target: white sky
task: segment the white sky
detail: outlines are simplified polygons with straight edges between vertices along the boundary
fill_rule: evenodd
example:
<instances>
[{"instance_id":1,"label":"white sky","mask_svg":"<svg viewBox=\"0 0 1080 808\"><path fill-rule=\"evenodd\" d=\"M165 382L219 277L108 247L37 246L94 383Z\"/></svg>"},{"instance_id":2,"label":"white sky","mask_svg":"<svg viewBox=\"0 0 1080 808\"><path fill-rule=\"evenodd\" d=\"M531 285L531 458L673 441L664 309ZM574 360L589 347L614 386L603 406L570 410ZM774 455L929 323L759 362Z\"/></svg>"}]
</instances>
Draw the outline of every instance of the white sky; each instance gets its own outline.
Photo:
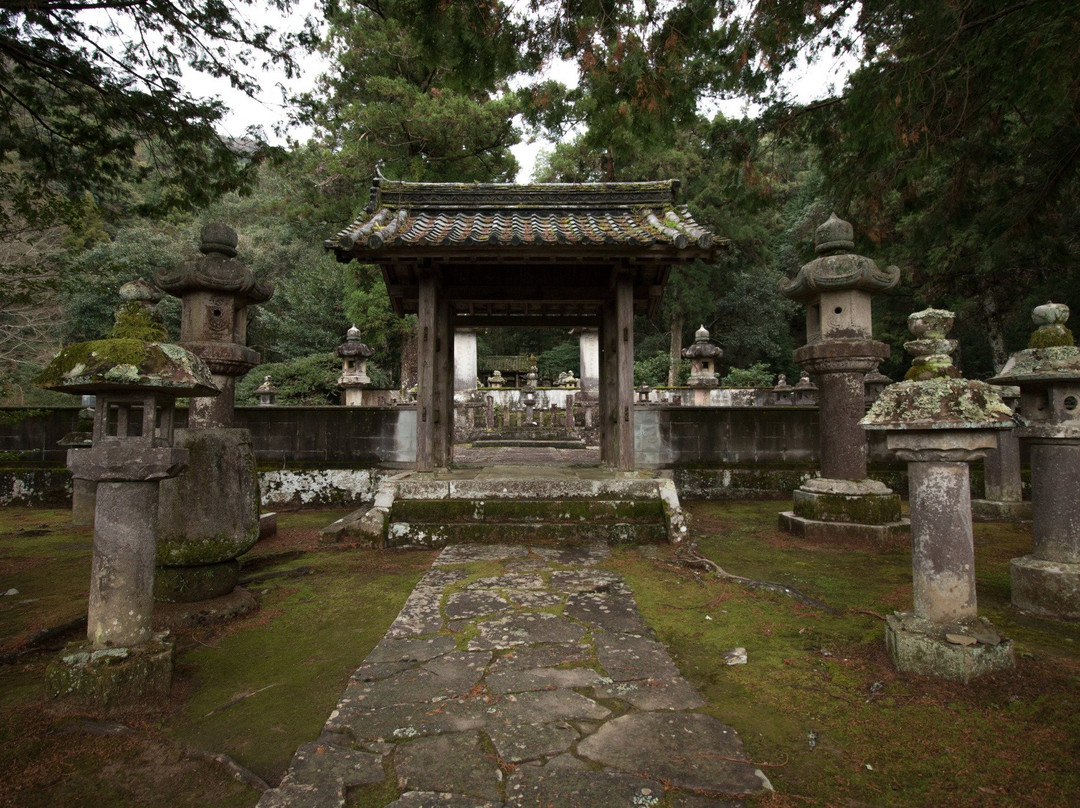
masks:
<instances>
[{"instance_id":1,"label":"white sky","mask_svg":"<svg viewBox=\"0 0 1080 808\"><path fill-rule=\"evenodd\" d=\"M288 109L283 100L283 88L293 93L312 89L327 63L315 54L301 59L302 75L290 81L279 71L266 72L261 78L262 89L255 99L233 89L226 81L200 75L189 75L184 83L192 93L202 97L219 96L231 108L220 127L226 135L240 137L250 125L261 125L270 142L285 145L285 139L275 135L274 128L288 119ZM810 64L793 65L784 81L796 100L806 103L829 96L841 87L854 64L853 58L837 59L829 57ZM526 132L525 139L511 150L521 166L516 181L525 182L530 180L539 154L552 148L554 144L541 137L530 141ZM756 115L759 111L743 98L718 102L707 102L702 109L703 114L710 115L718 111L731 118ZM548 75L572 88L577 84L576 64L566 61L559 61L550 65ZM259 19L259 23L268 22L293 26L300 25L305 16L315 12L315 0L300 0L290 19ZM293 128L286 135L299 142L306 140L312 132Z\"/></svg>"}]
</instances>

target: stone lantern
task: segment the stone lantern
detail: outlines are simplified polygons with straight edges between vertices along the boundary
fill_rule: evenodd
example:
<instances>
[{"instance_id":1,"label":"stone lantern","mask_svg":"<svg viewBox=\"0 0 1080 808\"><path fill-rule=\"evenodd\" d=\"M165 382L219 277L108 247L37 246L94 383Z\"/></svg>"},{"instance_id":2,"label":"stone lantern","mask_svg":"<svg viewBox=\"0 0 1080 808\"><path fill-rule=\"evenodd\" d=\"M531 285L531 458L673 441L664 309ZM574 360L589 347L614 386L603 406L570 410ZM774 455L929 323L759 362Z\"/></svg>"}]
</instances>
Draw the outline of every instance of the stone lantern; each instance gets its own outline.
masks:
<instances>
[{"instance_id":1,"label":"stone lantern","mask_svg":"<svg viewBox=\"0 0 1080 808\"><path fill-rule=\"evenodd\" d=\"M183 264L175 270L160 272L156 278L158 287L182 299L181 344L201 358L210 369L222 394L214 401L193 401L189 414L189 428L231 427L233 419L235 378L244 374L260 362L260 355L246 346L247 306L268 301L273 295L273 286L259 282L250 268L236 260L238 239L236 232L221 222L207 224L202 230L200 246L201 258Z\"/></svg>"},{"instance_id":2,"label":"stone lantern","mask_svg":"<svg viewBox=\"0 0 1080 808\"><path fill-rule=\"evenodd\" d=\"M952 312L930 309L909 317L910 329L920 338L904 346L920 352L912 366L919 378L888 386L861 422L866 429L884 431L887 448L908 464L914 609L887 617L886 640L890 655L898 670L966 682L975 676L1014 666L1012 643L1002 638L985 619L978 617L969 482L969 464L997 446L997 433L1013 428L1012 410L989 384L958 378L947 352L956 342L944 339L952 320Z\"/></svg>"},{"instance_id":3,"label":"stone lantern","mask_svg":"<svg viewBox=\"0 0 1080 808\"><path fill-rule=\"evenodd\" d=\"M259 406L273 406L277 392L277 388L273 385L271 375L265 375L262 383L254 392L258 400Z\"/></svg>"},{"instance_id":4,"label":"stone lantern","mask_svg":"<svg viewBox=\"0 0 1080 808\"><path fill-rule=\"evenodd\" d=\"M161 485L157 580L154 594L158 601L194 605L173 609L181 621L184 607L191 615L211 611L220 616L251 608L255 598L236 585L239 577L238 557L252 547L259 538L259 489L251 436L247 429L233 428L235 380L260 362L259 354L245 345L249 306L269 300L274 288L257 280L250 268L237 259L237 233L222 223L210 223L201 230L200 257L157 275L158 286L182 300L181 345L204 360L222 394L216 400L192 399L188 414L188 428L177 432L177 445L190 450L190 474ZM207 602L232 595L229 605L220 601L210 609Z\"/></svg>"},{"instance_id":5,"label":"stone lantern","mask_svg":"<svg viewBox=\"0 0 1080 808\"><path fill-rule=\"evenodd\" d=\"M695 342L690 346L682 351L682 356L690 360L691 364L691 372L688 381L688 386L692 388L712 388L717 387L719 383L716 374L715 362L722 356L723 350L710 341L710 333L702 324L695 333Z\"/></svg>"},{"instance_id":6,"label":"stone lantern","mask_svg":"<svg viewBox=\"0 0 1080 808\"><path fill-rule=\"evenodd\" d=\"M794 390L788 382L785 374L779 374L776 385L773 388L773 402L777 405L789 405L794 403Z\"/></svg>"},{"instance_id":7,"label":"stone lantern","mask_svg":"<svg viewBox=\"0 0 1080 808\"><path fill-rule=\"evenodd\" d=\"M1019 386L1022 424L1016 435L1030 447L1034 547L1031 554L1011 560L1011 597L1013 605L1026 612L1059 619L1080 619L1080 438L1080 349L1074 346L1072 335L1065 325L1070 313L1066 305L1050 303L1034 308L1033 319L1038 326L1028 348L1012 355L1000 374L989 381L994 384Z\"/></svg>"},{"instance_id":8,"label":"stone lantern","mask_svg":"<svg viewBox=\"0 0 1080 808\"><path fill-rule=\"evenodd\" d=\"M335 352L342 360L342 373L338 380L338 384L343 390L343 405L348 406L363 406L363 389L372 383L366 372L366 362L374 354L374 350L362 342L360 330L354 325L348 329L345 342L335 348Z\"/></svg>"},{"instance_id":9,"label":"stone lantern","mask_svg":"<svg viewBox=\"0 0 1080 808\"><path fill-rule=\"evenodd\" d=\"M711 342L709 331L702 325L695 333L695 343L682 351L682 356L691 361L691 373L687 383L692 391L693 405L698 406L707 406L710 402L710 390L719 386L714 364L722 356L723 350Z\"/></svg>"},{"instance_id":10,"label":"stone lantern","mask_svg":"<svg viewBox=\"0 0 1080 808\"><path fill-rule=\"evenodd\" d=\"M792 389L794 396L794 404L800 406L816 406L818 402L818 388L811 380L809 375L806 371L802 371L798 380Z\"/></svg>"},{"instance_id":11,"label":"stone lantern","mask_svg":"<svg viewBox=\"0 0 1080 808\"><path fill-rule=\"evenodd\" d=\"M43 387L64 392L96 395L92 447L68 450L68 466L73 476L96 483L93 560L89 594L87 643L68 648L60 662L50 667L46 683L51 696L72 695L110 702L118 698L167 693L171 679L172 642L152 634L154 570L157 532L159 483L185 471L189 452L173 446L174 405L177 396L193 397L218 395L208 368L193 354L176 345L152 343L134 339L109 339L67 346L44 371L38 382Z\"/></svg>"},{"instance_id":12,"label":"stone lantern","mask_svg":"<svg viewBox=\"0 0 1080 808\"><path fill-rule=\"evenodd\" d=\"M506 380L502 375L500 370L496 369L488 378L487 383L487 387L499 389L503 387Z\"/></svg>"},{"instance_id":13,"label":"stone lantern","mask_svg":"<svg viewBox=\"0 0 1080 808\"><path fill-rule=\"evenodd\" d=\"M783 295L807 305L806 345L796 350L793 358L805 371L816 376L819 392L820 477L809 480L795 491L793 511L780 514L780 525L788 531L821 539L847 539L881 545L898 540L907 531L900 518L900 498L883 484L867 478L867 439L858 423L865 413L864 376L890 355L889 346L872 338L871 295L893 288L900 278L896 266L881 270L873 260L850 252L854 245L852 226L833 215L815 231L817 259L801 267L795 277L779 281Z\"/></svg>"}]
</instances>

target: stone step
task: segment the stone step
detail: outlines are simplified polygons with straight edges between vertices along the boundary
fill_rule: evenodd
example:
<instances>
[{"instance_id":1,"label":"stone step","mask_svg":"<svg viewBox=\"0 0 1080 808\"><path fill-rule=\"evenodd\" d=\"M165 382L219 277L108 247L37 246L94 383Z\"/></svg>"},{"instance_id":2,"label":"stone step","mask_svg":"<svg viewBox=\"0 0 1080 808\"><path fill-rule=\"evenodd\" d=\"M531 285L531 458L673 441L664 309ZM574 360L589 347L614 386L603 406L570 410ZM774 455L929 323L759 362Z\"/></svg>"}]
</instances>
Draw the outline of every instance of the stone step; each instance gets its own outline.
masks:
<instances>
[{"instance_id":1,"label":"stone step","mask_svg":"<svg viewBox=\"0 0 1080 808\"><path fill-rule=\"evenodd\" d=\"M498 448L502 447L521 448L585 449L586 445L585 441L578 439L563 440L555 439L510 439L482 439L474 440L471 445L476 448Z\"/></svg>"},{"instance_id":2,"label":"stone step","mask_svg":"<svg viewBox=\"0 0 1080 808\"><path fill-rule=\"evenodd\" d=\"M454 499L473 500L508 499L534 499L549 500L572 499L623 499L656 498L658 494L658 482L650 478L606 478L596 479L538 477L513 479L405 479L393 481L395 499L440 500Z\"/></svg>"},{"instance_id":3,"label":"stone step","mask_svg":"<svg viewBox=\"0 0 1080 808\"><path fill-rule=\"evenodd\" d=\"M648 523L618 522L418 522L399 522L391 519L386 538L386 546L401 548L440 548L453 544L465 543L469 544L542 543L571 543L597 541L609 544L653 544L666 542L668 538L667 529L663 521Z\"/></svg>"},{"instance_id":4,"label":"stone step","mask_svg":"<svg viewBox=\"0 0 1080 808\"><path fill-rule=\"evenodd\" d=\"M553 500L516 500L492 498L488 499L421 500L401 499L395 501L390 514L391 521L434 523L481 522L520 523L629 522L636 523L664 523L664 510L659 498L624 500L569 499Z\"/></svg>"}]
</instances>

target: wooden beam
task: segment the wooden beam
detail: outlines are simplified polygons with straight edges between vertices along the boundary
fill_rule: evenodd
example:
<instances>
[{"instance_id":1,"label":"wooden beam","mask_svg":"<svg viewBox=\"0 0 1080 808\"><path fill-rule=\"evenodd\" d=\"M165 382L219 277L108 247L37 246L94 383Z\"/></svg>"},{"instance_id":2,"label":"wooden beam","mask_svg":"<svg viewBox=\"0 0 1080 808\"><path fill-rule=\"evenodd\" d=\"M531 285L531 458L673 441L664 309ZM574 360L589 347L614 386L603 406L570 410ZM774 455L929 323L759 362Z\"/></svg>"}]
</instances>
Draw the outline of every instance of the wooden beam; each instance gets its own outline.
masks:
<instances>
[{"instance_id":1,"label":"wooden beam","mask_svg":"<svg viewBox=\"0 0 1080 808\"><path fill-rule=\"evenodd\" d=\"M437 318L437 275L429 270L421 275L419 287L417 358L418 369L417 400L416 470L422 472L432 471L434 467L434 412L436 405L435 374L435 350Z\"/></svg>"},{"instance_id":2,"label":"wooden beam","mask_svg":"<svg viewBox=\"0 0 1080 808\"><path fill-rule=\"evenodd\" d=\"M599 325L599 315L594 313L543 315L483 314L464 314L459 312L451 319L455 328L484 327L514 327L543 328L548 327L559 328L581 326L595 327Z\"/></svg>"},{"instance_id":3,"label":"wooden beam","mask_svg":"<svg viewBox=\"0 0 1080 808\"><path fill-rule=\"evenodd\" d=\"M615 299L617 354L617 443L616 467L622 471L634 470L634 399L633 376L633 306L631 273L627 272L619 275L616 282Z\"/></svg>"}]
</instances>

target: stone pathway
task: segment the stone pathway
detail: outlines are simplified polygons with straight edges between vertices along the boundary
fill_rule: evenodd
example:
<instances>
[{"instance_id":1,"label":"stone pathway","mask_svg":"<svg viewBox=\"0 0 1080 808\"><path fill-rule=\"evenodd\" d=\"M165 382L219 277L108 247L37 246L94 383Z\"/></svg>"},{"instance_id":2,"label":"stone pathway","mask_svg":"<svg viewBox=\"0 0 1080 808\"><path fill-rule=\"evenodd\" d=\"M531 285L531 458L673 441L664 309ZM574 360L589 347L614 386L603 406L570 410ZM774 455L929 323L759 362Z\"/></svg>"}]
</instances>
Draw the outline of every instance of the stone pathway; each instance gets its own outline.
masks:
<instances>
[{"instance_id":1,"label":"stone pathway","mask_svg":"<svg viewBox=\"0 0 1080 808\"><path fill-rule=\"evenodd\" d=\"M343 806L348 790L395 776L401 796L387 803L394 808L477 808L481 806L668 806L675 808L742 805L737 796L771 788L764 775L745 760L737 733L712 717L694 712L705 702L685 679L640 617L632 593L620 576L595 566L610 553L604 544L581 547L458 545L447 547L417 586L389 630L354 675L317 741L301 746L280 786L264 794L257 808L325 808Z\"/></svg>"}]
</instances>

